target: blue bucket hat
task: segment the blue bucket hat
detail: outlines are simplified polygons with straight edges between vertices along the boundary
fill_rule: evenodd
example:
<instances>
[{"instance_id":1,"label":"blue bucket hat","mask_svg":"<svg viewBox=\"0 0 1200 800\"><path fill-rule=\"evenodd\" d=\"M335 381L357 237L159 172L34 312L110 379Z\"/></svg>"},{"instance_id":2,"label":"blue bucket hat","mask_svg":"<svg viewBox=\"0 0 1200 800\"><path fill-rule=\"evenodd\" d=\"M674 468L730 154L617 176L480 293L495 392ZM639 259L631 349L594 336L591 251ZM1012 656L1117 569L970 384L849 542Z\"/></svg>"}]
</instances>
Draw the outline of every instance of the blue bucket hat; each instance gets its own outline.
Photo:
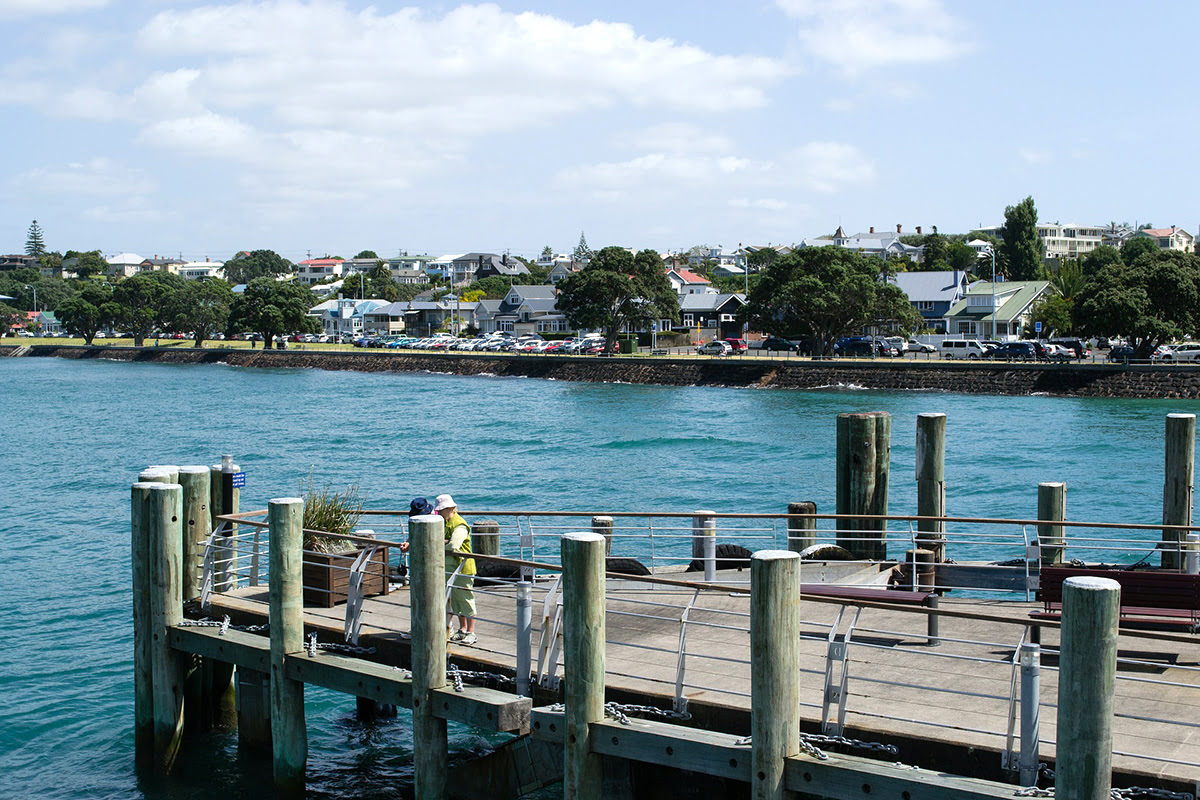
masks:
<instances>
[{"instance_id":1,"label":"blue bucket hat","mask_svg":"<svg viewBox=\"0 0 1200 800\"><path fill-rule=\"evenodd\" d=\"M432 504L424 497L418 497L411 500L408 516L429 515L434 513Z\"/></svg>"}]
</instances>

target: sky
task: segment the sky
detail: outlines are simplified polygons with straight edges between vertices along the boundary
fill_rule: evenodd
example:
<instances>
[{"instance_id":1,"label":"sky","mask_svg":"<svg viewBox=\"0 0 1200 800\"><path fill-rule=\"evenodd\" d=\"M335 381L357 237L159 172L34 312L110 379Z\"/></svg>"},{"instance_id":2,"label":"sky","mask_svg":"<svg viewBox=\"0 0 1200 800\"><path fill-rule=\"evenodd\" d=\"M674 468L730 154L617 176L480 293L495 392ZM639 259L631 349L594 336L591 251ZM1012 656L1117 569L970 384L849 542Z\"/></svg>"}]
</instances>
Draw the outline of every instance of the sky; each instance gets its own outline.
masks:
<instances>
[{"instance_id":1,"label":"sky","mask_svg":"<svg viewBox=\"0 0 1200 800\"><path fill-rule=\"evenodd\" d=\"M534 256L545 246L569 253L584 232L590 245L681 250L697 245L787 243L844 229L960 232L1002 222L1004 208L1032 194L1043 221L1197 226L1194 58L1200 3L940 0L625 0L480 4L256 0L225 4L158 0L0 0L5 46L1 55L0 252L22 252L31 220L38 219L49 248L223 259L240 250L268 248L294 260L325 254L503 252Z\"/></svg>"}]
</instances>

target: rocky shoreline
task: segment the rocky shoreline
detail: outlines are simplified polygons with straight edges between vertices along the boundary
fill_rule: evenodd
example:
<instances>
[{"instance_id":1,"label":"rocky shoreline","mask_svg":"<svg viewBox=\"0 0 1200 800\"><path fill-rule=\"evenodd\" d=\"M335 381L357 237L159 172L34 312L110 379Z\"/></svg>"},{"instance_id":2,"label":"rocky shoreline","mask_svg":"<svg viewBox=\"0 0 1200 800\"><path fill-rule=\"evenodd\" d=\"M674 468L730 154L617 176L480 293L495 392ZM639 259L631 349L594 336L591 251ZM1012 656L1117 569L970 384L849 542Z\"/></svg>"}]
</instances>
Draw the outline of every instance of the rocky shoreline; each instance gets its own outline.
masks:
<instances>
[{"instance_id":1,"label":"rocky shoreline","mask_svg":"<svg viewBox=\"0 0 1200 800\"><path fill-rule=\"evenodd\" d=\"M277 351L226 349L93 347L35 344L20 354L26 357L52 357L162 363L222 363L239 367L316 369L408 373L431 372L465 375L514 376L584 382L613 382L666 385L801 389L848 387L870 389L944 391L999 395L1041 394L1078 397L1145 398L1200 398L1200 366L1135 366L1096 364L993 364L985 362L864 361L860 362L619 357L615 358L370 351L354 352ZM0 357L10 355L18 346L0 345Z\"/></svg>"}]
</instances>

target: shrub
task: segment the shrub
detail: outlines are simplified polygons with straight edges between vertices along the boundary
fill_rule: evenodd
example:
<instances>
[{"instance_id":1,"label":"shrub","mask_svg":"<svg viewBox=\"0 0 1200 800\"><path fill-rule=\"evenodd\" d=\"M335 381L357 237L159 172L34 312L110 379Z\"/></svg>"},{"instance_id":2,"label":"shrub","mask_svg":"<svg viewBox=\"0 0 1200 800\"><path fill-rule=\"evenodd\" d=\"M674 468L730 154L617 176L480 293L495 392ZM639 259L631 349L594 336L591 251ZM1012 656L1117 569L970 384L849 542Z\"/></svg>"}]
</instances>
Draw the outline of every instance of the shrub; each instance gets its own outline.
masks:
<instances>
[{"instance_id":1,"label":"shrub","mask_svg":"<svg viewBox=\"0 0 1200 800\"><path fill-rule=\"evenodd\" d=\"M333 491L328 483L319 488L315 486L311 471L306 484L302 480L298 486L305 501L303 518L304 538L304 549L322 553L341 552L355 548L339 538L319 535L308 531L318 531L340 535L350 534L362 516L365 497L357 483L348 485L343 492Z\"/></svg>"}]
</instances>

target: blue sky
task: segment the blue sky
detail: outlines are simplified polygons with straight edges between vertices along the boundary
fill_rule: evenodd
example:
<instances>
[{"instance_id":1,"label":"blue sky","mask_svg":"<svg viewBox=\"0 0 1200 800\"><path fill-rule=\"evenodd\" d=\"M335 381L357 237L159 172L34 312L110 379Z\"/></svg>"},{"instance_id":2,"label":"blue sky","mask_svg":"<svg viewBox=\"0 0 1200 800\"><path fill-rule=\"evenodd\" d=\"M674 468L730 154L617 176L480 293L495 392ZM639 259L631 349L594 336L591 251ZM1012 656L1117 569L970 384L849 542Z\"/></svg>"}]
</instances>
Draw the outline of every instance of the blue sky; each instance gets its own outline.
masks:
<instances>
[{"instance_id":1,"label":"blue sky","mask_svg":"<svg viewBox=\"0 0 1200 800\"><path fill-rule=\"evenodd\" d=\"M939 0L750 0L746 2L538 2L468 5L278 0L224 4L159 0L0 0L6 47L0 59L0 100L5 120L0 159L0 252L19 252L35 216L51 248L223 258L240 249L271 248L285 255L423 252L570 250L584 230L590 244L659 248L793 241L844 227L958 232L1001 221L1004 206L1033 194L1042 219L1085 223L1146 222L1196 229L1194 59L1199 5L1193 2L943 2Z\"/></svg>"}]
</instances>

